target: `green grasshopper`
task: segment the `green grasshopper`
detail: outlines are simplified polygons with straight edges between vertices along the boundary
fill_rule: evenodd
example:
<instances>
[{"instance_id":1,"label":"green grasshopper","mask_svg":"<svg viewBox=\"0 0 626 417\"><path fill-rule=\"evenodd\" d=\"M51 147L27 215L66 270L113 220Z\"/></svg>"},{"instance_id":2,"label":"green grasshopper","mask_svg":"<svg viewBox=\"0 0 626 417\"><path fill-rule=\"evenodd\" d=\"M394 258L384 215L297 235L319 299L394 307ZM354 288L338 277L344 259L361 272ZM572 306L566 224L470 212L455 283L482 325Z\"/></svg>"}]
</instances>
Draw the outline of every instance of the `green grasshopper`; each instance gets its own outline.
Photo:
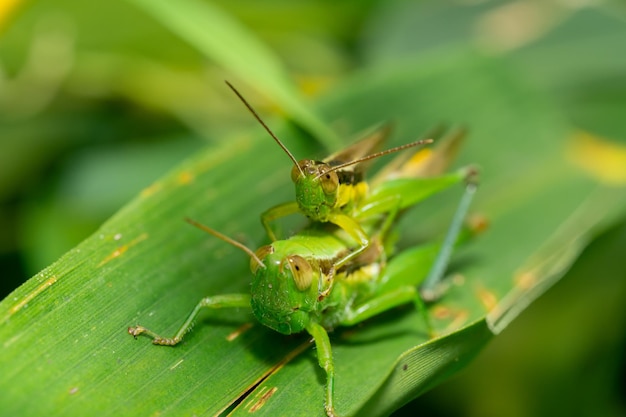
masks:
<instances>
[{"instance_id":1,"label":"green grasshopper","mask_svg":"<svg viewBox=\"0 0 626 417\"><path fill-rule=\"evenodd\" d=\"M339 326L351 326L400 305L413 302L429 323L422 299L433 295L444 273L453 248L458 240L476 185L469 182L442 245L428 245L408 250L387 260L391 253L391 244L386 237L398 210L403 210L455 184L465 181L471 174L472 170L461 170L454 173L430 178L410 178L402 177L380 181L373 194L392 195L399 192L407 193L406 197L396 201L391 211L379 216L365 215L367 207L356 215L364 215L363 230L372 236L368 249L346 262L346 255L351 252L349 234L340 228L315 223L287 239L274 241L254 252L240 243L192 220L188 222L245 251L251 258L250 265L253 276L250 294L229 294L206 297L198 303L173 337L162 337L142 326L129 327L128 332L135 337L143 333L152 338L154 344L173 346L181 342L199 311L205 308L249 308L260 323L282 334L292 334L305 331L313 337L317 350L318 362L326 374L325 410L328 416L335 416L334 393L335 374L330 341L327 332ZM431 262L436 257L430 272L426 278L415 274L416 266Z\"/></svg>"},{"instance_id":2,"label":"green grasshopper","mask_svg":"<svg viewBox=\"0 0 626 417\"><path fill-rule=\"evenodd\" d=\"M393 200L384 200L370 194L368 184L364 180L363 172L367 162L382 156L420 145L432 143L432 139L423 139L382 151L368 154L379 147L389 133L389 126L377 131L354 144L320 161L306 159L297 161L293 155L264 122L248 102L227 80L226 83L240 99L257 120L289 157L294 164L291 174L291 178L295 185L296 201L284 203L271 208L261 214L261 221L270 239L274 241L276 237L270 223L276 219L300 212L313 221L333 223L343 229L358 243L358 247L346 254L345 263L369 247L370 240L356 217L357 213L365 214L363 208L367 207L369 213L388 211Z\"/></svg>"}]
</instances>

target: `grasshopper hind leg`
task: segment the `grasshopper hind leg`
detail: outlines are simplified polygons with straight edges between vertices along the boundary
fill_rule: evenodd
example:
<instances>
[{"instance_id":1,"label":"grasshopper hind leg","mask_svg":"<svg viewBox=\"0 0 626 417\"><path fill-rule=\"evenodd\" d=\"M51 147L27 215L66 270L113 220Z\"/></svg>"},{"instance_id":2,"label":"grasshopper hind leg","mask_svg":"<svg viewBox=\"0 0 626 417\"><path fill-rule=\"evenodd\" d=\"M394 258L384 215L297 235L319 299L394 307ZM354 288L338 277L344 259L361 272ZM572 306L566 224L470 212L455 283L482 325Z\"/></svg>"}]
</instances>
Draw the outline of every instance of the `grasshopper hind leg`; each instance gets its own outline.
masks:
<instances>
[{"instance_id":1,"label":"grasshopper hind leg","mask_svg":"<svg viewBox=\"0 0 626 417\"><path fill-rule=\"evenodd\" d=\"M461 232L462 226L477 188L476 184L470 180L467 184L463 195L455 213L440 250L427 277L419 288L419 292L422 299L426 302L431 302L437 300L442 294L444 289L441 288L441 281L448 266L453 249Z\"/></svg>"}]
</instances>

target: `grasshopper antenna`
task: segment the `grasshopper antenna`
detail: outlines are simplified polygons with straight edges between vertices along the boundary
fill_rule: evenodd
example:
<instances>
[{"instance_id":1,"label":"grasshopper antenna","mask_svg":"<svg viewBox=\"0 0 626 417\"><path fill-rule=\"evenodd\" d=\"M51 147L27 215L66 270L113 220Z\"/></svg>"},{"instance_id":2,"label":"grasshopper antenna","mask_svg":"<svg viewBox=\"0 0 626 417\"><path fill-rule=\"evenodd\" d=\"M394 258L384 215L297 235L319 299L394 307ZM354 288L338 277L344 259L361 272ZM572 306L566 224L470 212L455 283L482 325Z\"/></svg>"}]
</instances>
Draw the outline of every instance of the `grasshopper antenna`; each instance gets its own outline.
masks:
<instances>
[{"instance_id":1,"label":"grasshopper antenna","mask_svg":"<svg viewBox=\"0 0 626 417\"><path fill-rule=\"evenodd\" d=\"M402 145L372 154L346 163L331 167L330 169L323 172L319 174L315 177L316 179L329 172L339 170L352 165L362 162L380 157L388 154L393 153L409 148L421 145L429 144L434 142L433 139L423 139Z\"/></svg>"},{"instance_id":2,"label":"grasshopper antenna","mask_svg":"<svg viewBox=\"0 0 626 417\"><path fill-rule=\"evenodd\" d=\"M252 114L255 118L264 128L289 157L293 162L298 169L302 177L306 176L305 175L294 156L287 148L270 129L264 122L252 107L233 85L229 81L225 80L225 82L231 90L235 93L248 109Z\"/></svg>"},{"instance_id":3,"label":"grasshopper antenna","mask_svg":"<svg viewBox=\"0 0 626 417\"><path fill-rule=\"evenodd\" d=\"M261 268L266 268L266 267L256 254L250 249L241 243L211 228L186 217L185 220L192 225L222 240L242 250L248 254Z\"/></svg>"}]
</instances>

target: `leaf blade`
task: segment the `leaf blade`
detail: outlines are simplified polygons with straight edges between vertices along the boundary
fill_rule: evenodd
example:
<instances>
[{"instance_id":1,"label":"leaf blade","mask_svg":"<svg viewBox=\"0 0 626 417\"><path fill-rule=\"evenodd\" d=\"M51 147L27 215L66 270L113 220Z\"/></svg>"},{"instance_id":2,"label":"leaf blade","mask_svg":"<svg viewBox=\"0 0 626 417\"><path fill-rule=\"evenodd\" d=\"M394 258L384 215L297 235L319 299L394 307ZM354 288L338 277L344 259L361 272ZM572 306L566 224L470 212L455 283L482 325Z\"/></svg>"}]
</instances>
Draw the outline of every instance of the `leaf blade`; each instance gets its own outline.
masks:
<instances>
[{"instance_id":1,"label":"leaf blade","mask_svg":"<svg viewBox=\"0 0 626 417\"><path fill-rule=\"evenodd\" d=\"M308 130L319 140L327 146L335 147L339 142L336 136L326 125L302 100L287 72L272 51L261 42L249 31L212 3L195 0L183 0L173 3L166 0L130 0L163 23L168 28L194 46L204 54L264 93L273 101L281 105L291 118Z\"/></svg>"}]
</instances>

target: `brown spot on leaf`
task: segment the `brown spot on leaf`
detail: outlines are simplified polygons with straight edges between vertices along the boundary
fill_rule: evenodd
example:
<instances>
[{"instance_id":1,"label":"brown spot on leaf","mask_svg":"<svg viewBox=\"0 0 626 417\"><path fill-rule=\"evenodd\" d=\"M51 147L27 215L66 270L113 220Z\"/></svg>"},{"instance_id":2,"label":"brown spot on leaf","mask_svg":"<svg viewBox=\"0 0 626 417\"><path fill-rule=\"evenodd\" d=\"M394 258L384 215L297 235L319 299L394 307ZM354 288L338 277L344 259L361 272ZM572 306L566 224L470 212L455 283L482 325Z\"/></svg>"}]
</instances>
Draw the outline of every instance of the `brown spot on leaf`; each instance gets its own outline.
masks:
<instances>
[{"instance_id":1,"label":"brown spot on leaf","mask_svg":"<svg viewBox=\"0 0 626 417\"><path fill-rule=\"evenodd\" d=\"M144 240L148 238L148 233L143 233L129 243L125 245L120 246L117 248L110 254L101 261L97 266L100 267L114 259L118 258L125 253L128 249ZM115 234L120 236L121 239L121 235Z\"/></svg>"},{"instance_id":2,"label":"brown spot on leaf","mask_svg":"<svg viewBox=\"0 0 626 417\"><path fill-rule=\"evenodd\" d=\"M253 327L253 324L249 322L244 324L228 335L226 336L226 340L230 342L231 342L237 338L242 334L248 330Z\"/></svg>"},{"instance_id":3,"label":"brown spot on leaf","mask_svg":"<svg viewBox=\"0 0 626 417\"><path fill-rule=\"evenodd\" d=\"M252 404L248 409L249 413L253 413L257 411L262 408L265 404L274 394L278 389L277 387L272 387L271 389L267 389L267 387L263 387L257 395L256 397L260 397L257 401Z\"/></svg>"}]
</instances>

